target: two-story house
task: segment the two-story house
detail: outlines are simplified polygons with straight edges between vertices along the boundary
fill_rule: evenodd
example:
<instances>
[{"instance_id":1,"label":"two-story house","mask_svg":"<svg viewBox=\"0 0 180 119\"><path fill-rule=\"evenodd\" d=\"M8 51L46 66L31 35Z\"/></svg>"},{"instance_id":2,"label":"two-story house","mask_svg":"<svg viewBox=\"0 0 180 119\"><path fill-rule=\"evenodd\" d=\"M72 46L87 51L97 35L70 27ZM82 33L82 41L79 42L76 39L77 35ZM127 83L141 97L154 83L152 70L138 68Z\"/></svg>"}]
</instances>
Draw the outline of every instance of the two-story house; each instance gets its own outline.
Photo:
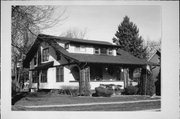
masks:
<instances>
[{"instance_id":1,"label":"two-story house","mask_svg":"<svg viewBox=\"0 0 180 119\"><path fill-rule=\"evenodd\" d=\"M75 87L79 87L79 82L82 78L81 72L86 68L90 69L84 74L89 77L90 86L92 90L99 86L101 84L110 84L121 85L123 89L128 82L128 67L140 67L146 64L146 61L139 59L120 49L119 50L119 46L111 44L112 43L101 41L87 40L52 36L48 35L40 34L27 54L23 64L24 68L30 68L29 73L30 84L31 88L50 89L60 89L67 86Z\"/></svg>"}]
</instances>

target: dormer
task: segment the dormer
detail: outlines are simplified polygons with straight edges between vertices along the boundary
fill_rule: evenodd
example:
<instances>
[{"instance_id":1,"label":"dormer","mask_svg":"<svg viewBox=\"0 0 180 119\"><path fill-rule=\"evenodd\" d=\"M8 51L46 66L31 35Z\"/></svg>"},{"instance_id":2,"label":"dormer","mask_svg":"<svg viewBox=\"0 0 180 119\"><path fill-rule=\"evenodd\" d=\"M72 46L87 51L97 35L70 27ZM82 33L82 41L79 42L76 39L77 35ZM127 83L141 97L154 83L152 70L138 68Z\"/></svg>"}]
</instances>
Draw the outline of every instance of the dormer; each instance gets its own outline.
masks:
<instances>
[{"instance_id":1,"label":"dormer","mask_svg":"<svg viewBox=\"0 0 180 119\"><path fill-rule=\"evenodd\" d=\"M94 54L97 55L103 55L116 56L116 49L111 47L94 47Z\"/></svg>"}]
</instances>

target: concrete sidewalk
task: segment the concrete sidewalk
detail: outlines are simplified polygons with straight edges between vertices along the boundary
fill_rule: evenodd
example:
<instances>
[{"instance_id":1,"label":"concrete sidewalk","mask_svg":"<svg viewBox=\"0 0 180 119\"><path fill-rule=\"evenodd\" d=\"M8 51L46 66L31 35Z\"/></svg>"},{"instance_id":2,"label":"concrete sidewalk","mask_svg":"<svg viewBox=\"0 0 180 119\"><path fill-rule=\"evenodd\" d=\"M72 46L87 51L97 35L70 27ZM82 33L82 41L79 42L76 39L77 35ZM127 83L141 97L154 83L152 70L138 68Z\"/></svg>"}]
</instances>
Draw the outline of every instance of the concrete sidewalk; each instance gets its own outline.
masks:
<instances>
[{"instance_id":1,"label":"concrete sidewalk","mask_svg":"<svg viewBox=\"0 0 180 119\"><path fill-rule=\"evenodd\" d=\"M104 105L117 104L121 104L134 103L138 103L149 102L153 102L160 101L160 99L155 99L157 100L144 100L132 101L128 101L114 102L102 102L90 103L86 103L72 104L67 104L53 105L43 105L29 106L20 106L18 107L33 108L46 108L61 107L70 107L81 106L85 106L100 105Z\"/></svg>"}]
</instances>

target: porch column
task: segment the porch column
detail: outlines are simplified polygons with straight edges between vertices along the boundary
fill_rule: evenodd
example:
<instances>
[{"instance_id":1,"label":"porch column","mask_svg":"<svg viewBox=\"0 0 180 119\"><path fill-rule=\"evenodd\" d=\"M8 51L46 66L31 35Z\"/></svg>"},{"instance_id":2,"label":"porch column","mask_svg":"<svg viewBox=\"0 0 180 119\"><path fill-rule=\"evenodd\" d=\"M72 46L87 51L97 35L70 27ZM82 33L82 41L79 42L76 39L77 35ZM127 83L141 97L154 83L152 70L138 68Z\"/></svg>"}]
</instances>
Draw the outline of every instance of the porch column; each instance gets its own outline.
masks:
<instances>
[{"instance_id":1,"label":"porch column","mask_svg":"<svg viewBox=\"0 0 180 119\"><path fill-rule=\"evenodd\" d=\"M128 78L129 80L128 69L124 68L123 71L123 76L124 84L124 88L126 88L127 87L129 83Z\"/></svg>"},{"instance_id":2,"label":"porch column","mask_svg":"<svg viewBox=\"0 0 180 119\"><path fill-rule=\"evenodd\" d=\"M40 88L40 84L41 80L42 76L41 78L42 72L43 71L39 71L39 76L37 84L37 90L41 89Z\"/></svg>"},{"instance_id":3,"label":"porch column","mask_svg":"<svg viewBox=\"0 0 180 119\"><path fill-rule=\"evenodd\" d=\"M29 92L31 92L32 84L32 71L29 71Z\"/></svg>"},{"instance_id":4,"label":"porch column","mask_svg":"<svg viewBox=\"0 0 180 119\"><path fill-rule=\"evenodd\" d=\"M91 95L90 94L90 68L89 67L85 67L87 68L80 69L80 74L79 87L79 91L80 95L87 96Z\"/></svg>"}]
</instances>

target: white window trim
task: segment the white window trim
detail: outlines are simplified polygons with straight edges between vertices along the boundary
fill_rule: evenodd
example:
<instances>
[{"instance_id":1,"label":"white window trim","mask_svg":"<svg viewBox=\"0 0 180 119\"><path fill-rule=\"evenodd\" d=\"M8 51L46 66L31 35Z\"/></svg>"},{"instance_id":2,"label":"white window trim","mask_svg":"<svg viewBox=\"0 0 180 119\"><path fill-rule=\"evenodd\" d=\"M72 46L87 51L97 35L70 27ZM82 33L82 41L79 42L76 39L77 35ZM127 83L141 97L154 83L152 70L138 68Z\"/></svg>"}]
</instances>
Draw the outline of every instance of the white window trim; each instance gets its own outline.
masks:
<instances>
[{"instance_id":1,"label":"white window trim","mask_svg":"<svg viewBox=\"0 0 180 119\"><path fill-rule=\"evenodd\" d=\"M50 48L48 47L46 47L42 49L41 56L41 62L44 63L49 62L49 55L50 57L49 53L50 55L49 51L50 53ZM48 53L48 60L47 61L43 61L43 51L44 49L48 49L49 50Z\"/></svg>"},{"instance_id":2,"label":"white window trim","mask_svg":"<svg viewBox=\"0 0 180 119\"><path fill-rule=\"evenodd\" d=\"M99 55L100 55L100 49L99 47L97 51L95 47L94 46L94 54ZM98 54L96 53L95 52L98 51Z\"/></svg>"},{"instance_id":3,"label":"white window trim","mask_svg":"<svg viewBox=\"0 0 180 119\"><path fill-rule=\"evenodd\" d=\"M33 66L36 67L37 67L38 63L38 53L34 54L36 55L36 65ZM34 63L34 59L33 57L33 61Z\"/></svg>"}]
</instances>

